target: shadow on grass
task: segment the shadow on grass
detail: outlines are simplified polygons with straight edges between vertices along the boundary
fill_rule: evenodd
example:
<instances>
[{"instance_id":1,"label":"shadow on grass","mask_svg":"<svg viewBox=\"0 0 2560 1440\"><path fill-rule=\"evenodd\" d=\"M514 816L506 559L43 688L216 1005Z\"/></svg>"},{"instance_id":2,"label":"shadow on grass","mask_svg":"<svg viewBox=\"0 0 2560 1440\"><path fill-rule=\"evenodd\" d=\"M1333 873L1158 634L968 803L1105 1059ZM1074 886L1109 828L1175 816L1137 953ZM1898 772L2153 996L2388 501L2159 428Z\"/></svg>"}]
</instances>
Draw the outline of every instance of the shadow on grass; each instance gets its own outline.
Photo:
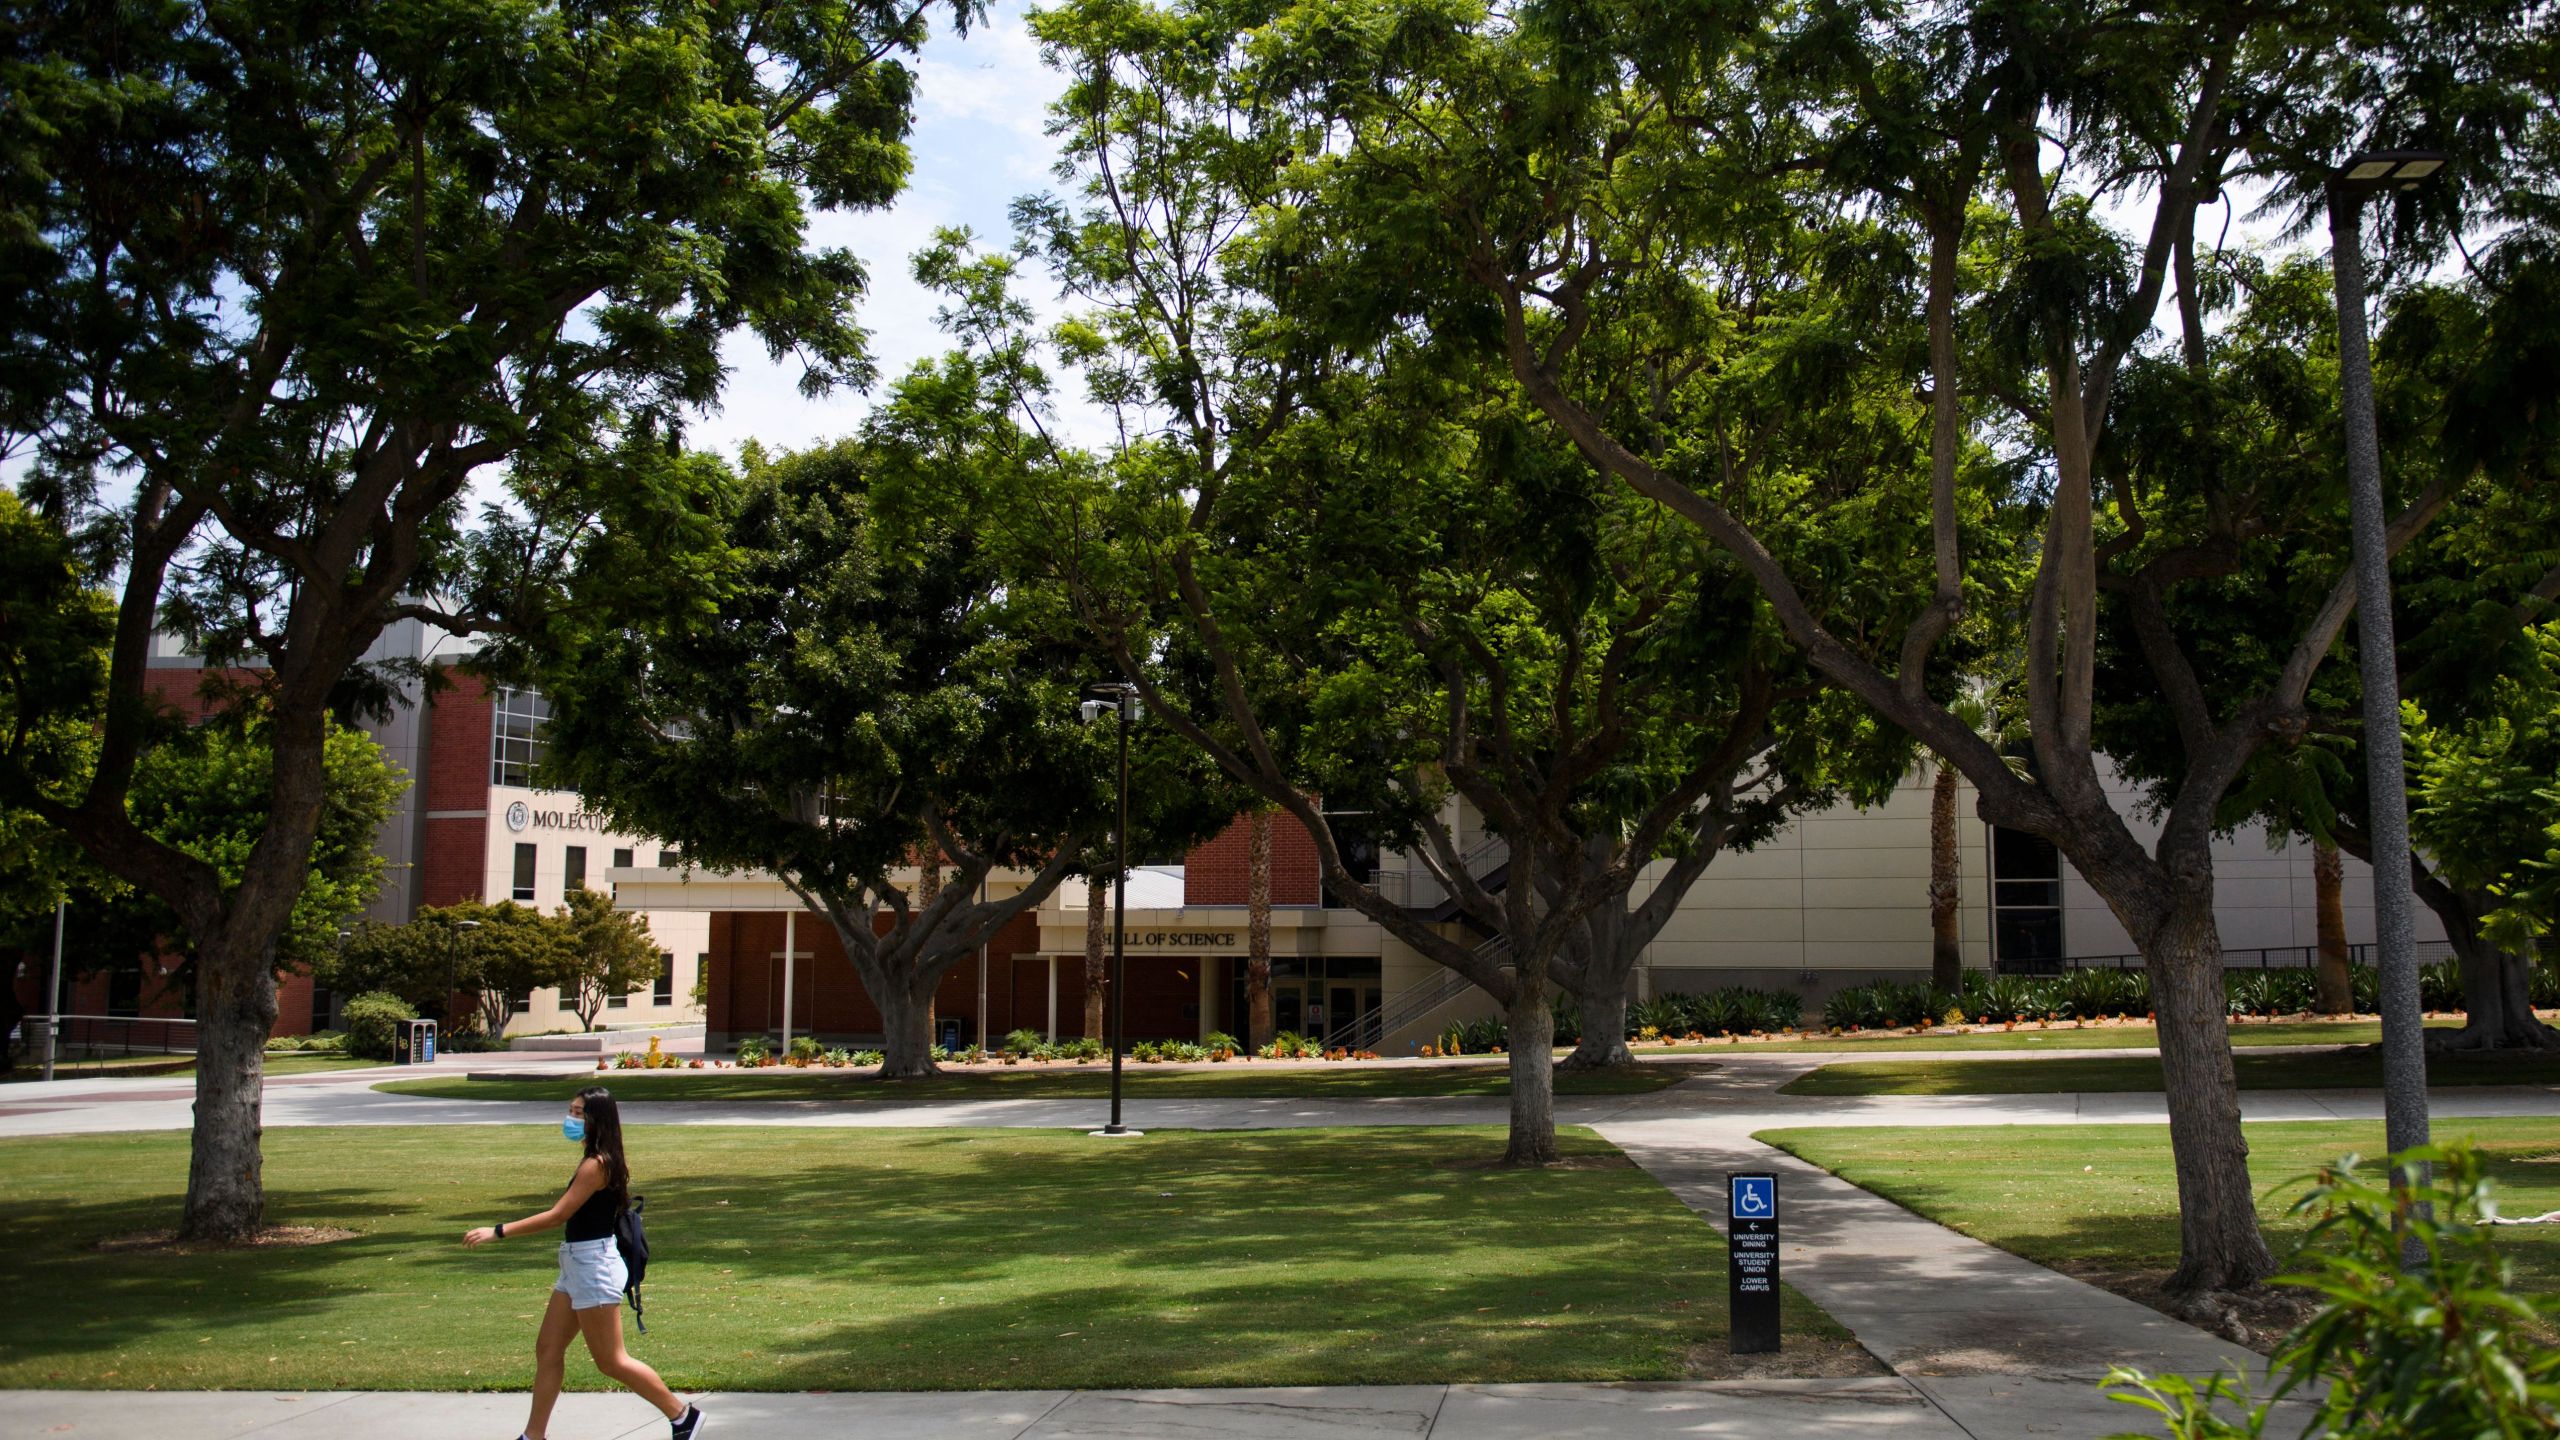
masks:
<instances>
[{"instance_id":1,"label":"shadow on grass","mask_svg":"<svg viewBox=\"0 0 2560 1440\"><path fill-rule=\"evenodd\" d=\"M1479 1168L1500 1131L1166 1132L1123 1145L1043 1132L906 1132L642 1127L633 1142L653 1235L650 1356L676 1384L808 1388L1540 1378L1678 1378L1687 1349L1722 1339L1721 1243L1643 1173L1624 1168L1531 1172ZM59 1298L0 1321L0 1344L23 1382L119 1385L111 1367L176 1383L520 1385L553 1236L471 1252L456 1243L464 1227L547 1206L568 1159L558 1139L478 1127L430 1131L301 1131L272 1136L270 1219L356 1227L358 1238L310 1248L179 1256L98 1255L98 1237L171 1224L176 1198L162 1181L99 1195L59 1172L40 1187L0 1180L0 1226L24 1241L0 1262L10 1292ZM107 1165L183 1167L183 1137L120 1137L62 1149ZM370 1349L393 1336L447 1340L445 1358ZM1595 1136L1567 1133L1568 1156L1615 1157ZM294 1183L317 1168L334 1183Z\"/></svg>"}]
</instances>

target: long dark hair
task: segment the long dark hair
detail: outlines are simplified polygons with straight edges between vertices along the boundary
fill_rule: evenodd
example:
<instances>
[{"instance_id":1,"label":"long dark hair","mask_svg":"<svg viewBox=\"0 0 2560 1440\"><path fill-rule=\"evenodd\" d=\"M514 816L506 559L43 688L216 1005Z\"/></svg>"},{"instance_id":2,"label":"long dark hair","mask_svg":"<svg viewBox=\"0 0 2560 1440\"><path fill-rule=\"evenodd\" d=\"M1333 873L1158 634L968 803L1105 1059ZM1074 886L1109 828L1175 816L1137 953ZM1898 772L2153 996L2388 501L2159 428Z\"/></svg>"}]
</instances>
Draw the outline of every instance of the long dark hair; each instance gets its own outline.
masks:
<instances>
[{"instance_id":1,"label":"long dark hair","mask_svg":"<svg viewBox=\"0 0 2560 1440\"><path fill-rule=\"evenodd\" d=\"M577 1097L583 1104L584 1157L602 1160L608 1172L607 1190L612 1194L617 1212L628 1208L630 1179L617 1103L609 1089L597 1084L581 1090Z\"/></svg>"}]
</instances>

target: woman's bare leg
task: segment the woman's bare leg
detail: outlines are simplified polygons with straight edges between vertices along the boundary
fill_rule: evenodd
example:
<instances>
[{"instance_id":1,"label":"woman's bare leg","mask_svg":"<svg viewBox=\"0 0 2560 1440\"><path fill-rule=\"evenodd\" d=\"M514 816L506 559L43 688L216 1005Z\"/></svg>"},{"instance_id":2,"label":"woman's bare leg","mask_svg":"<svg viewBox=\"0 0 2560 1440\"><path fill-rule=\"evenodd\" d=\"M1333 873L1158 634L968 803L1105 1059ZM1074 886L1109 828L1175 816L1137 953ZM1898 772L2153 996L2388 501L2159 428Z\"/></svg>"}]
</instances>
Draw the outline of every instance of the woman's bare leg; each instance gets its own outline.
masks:
<instances>
[{"instance_id":1,"label":"woman's bare leg","mask_svg":"<svg viewBox=\"0 0 2560 1440\"><path fill-rule=\"evenodd\" d=\"M552 1291L537 1334L535 1383L530 1413L523 1433L527 1440L545 1440L549 1419L565 1379L565 1354L571 1340L579 1331L577 1316L564 1292Z\"/></svg>"},{"instance_id":2,"label":"woman's bare leg","mask_svg":"<svg viewBox=\"0 0 2560 1440\"><path fill-rule=\"evenodd\" d=\"M652 1403L671 1421L680 1418L686 1409L651 1367L626 1353L620 1319L622 1306L618 1303L573 1311L576 1321L600 1372Z\"/></svg>"}]
</instances>

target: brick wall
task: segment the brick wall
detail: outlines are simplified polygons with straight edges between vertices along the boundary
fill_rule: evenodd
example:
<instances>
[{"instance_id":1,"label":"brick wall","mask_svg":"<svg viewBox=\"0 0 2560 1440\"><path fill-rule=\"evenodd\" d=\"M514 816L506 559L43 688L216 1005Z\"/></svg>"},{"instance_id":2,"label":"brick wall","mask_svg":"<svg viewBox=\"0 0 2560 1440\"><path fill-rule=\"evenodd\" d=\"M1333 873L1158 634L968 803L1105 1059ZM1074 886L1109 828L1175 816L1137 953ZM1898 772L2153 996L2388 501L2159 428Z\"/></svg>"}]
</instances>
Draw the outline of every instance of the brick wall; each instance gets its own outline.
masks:
<instances>
[{"instance_id":1,"label":"brick wall","mask_svg":"<svg viewBox=\"0 0 2560 1440\"><path fill-rule=\"evenodd\" d=\"M706 1027L714 1049L726 1049L743 1035L779 1031L784 915L772 912L720 912L711 917ZM794 947L802 953L793 974L793 1028L828 1043L877 1042L882 1021L830 925L804 912L794 926ZM1026 912L1007 925L988 946L987 1033L994 1044L1014 1028L1045 1029L1048 1015L1047 962L1037 957L1037 917ZM1194 1038L1198 990L1195 963L1131 960L1130 1038ZM968 1042L978 1035L978 971L974 960L965 960L945 976L935 998L937 1019L959 1019ZM1081 1035L1084 1000L1083 963L1079 956L1058 962L1058 1034L1063 1039ZM1193 978L1175 979L1177 964Z\"/></svg>"},{"instance_id":2,"label":"brick wall","mask_svg":"<svg viewBox=\"0 0 2560 1440\"><path fill-rule=\"evenodd\" d=\"M1219 835L1195 848L1187 857L1184 874L1186 903L1194 905L1241 905L1249 903L1250 819L1240 814ZM1320 868L1314 841L1300 821L1284 812L1272 816L1271 900L1274 905L1313 905L1321 903Z\"/></svg>"},{"instance_id":3,"label":"brick wall","mask_svg":"<svg viewBox=\"0 0 2560 1440\"><path fill-rule=\"evenodd\" d=\"M488 805L494 706L486 682L479 677L449 670L446 674L451 683L429 698L425 719L423 804L427 815L422 821L416 893L420 906L440 906L484 898L488 863Z\"/></svg>"}]
</instances>

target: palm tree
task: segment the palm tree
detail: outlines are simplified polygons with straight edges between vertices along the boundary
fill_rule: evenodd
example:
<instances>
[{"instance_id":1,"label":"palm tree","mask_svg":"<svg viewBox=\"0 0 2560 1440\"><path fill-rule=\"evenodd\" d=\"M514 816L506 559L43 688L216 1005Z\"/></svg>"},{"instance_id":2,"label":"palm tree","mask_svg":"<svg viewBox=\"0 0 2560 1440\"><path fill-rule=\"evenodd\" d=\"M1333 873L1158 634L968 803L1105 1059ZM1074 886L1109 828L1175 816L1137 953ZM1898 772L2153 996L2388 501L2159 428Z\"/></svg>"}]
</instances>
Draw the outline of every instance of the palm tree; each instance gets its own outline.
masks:
<instances>
[{"instance_id":1,"label":"palm tree","mask_svg":"<svg viewBox=\"0 0 2560 1440\"><path fill-rule=\"evenodd\" d=\"M1085 964L1085 1036L1104 1042L1104 993L1107 975L1105 959L1105 925L1108 887L1098 875L1087 878L1087 897Z\"/></svg>"},{"instance_id":2,"label":"palm tree","mask_svg":"<svg viewBox=\"0 0 2560 1440\"><path fill-rule=\"evenodd\" d=\"M2325 1014L2346 1014L2353 1010L2353 990L2350 969L2350 954L2345 932L2342 887L2343 869L2341 852L2333 842L2315 838L2313 844L2313 868L2318 949L2315 975L2317 1008Z\"/></svg>"},{"instance_id":3,"label":"palm tree","mask_svg":"<svg viewBox=\"0 0 2560 1440\"><path fill-rule=\"evenodd\" d=\"M1248 957L1247 962L1248 1046L1255 1051L1272 1040L1273 1011L1271 985L1271 861L1273 813L1268 806L1254 808L1250 819L1248 857Z\"/></svg>"}]
</instances>

